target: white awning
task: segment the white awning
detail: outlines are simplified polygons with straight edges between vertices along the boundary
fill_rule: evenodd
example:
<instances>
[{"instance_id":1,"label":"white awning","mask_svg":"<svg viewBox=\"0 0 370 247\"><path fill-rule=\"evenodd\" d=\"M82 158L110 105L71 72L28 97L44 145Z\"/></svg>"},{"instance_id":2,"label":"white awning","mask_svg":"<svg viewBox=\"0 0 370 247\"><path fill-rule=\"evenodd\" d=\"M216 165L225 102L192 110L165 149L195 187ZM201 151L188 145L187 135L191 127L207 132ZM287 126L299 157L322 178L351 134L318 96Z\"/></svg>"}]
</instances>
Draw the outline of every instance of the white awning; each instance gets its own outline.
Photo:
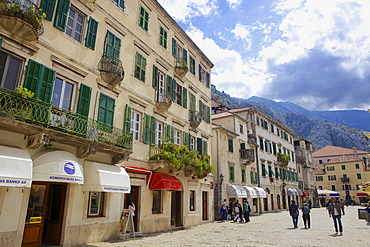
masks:
<instances>
[{"instance_id":1,"label":"white awning","mask_svg":"<svg viewBox=\"0 0 370 247\"><path fill-rule=\"evenodd\" d=\"M85 161L84 169L84 173L85 183L83 187L83 191L101 191L105 192L126 193L130 193L130 180L129 176L125 170L121 167L93 162L89 161Z\"/></svg>"},{"instance_id":2,"label":"white awning","mask_svg":"<svg viewBox=\"0 0 370 247\"><path fill-rule=\"evenodd\" d=\"M297 190L292 188L288 188L287 191L287 195L294 195L292 196L297 195L298 195L298 191Z\"/></svg>"},{"instance_id":3,"label":"white awning","mask_svg":"<svg viewBox=\"0 0 370 247\"><path fill-rule=\"evenodd\" d=\"M228 189L227 194L229 198L247 198L247 193L243 187L241 186L230 184L228 184Z\"/></svg>"},{"instance_id":4,"label":"white awning","mask_svg":"<svg viewBox=\"0 0 370 247\"><path fill-rule=\"evenodd\" d=\"M247 198L257 198L257 194L256 190L255 190L251 187L247 186L243 186L246 191L247 195Z\"/></svg>"},{"instance_id":5,"label":"white awning","mask_svg":"<svg viewBox=\"0 0 370 247\"><path fill-rule=\"evenodd\" d=\"M296 189L297 192L299 196L302 196L303 194L301 190L300 189Z\"/></svg>"},{"instance_id":6,"label":"white awning","mask_svg":"<svg viewBox=\"0 0 370 247\"><path fill-rule=\"evenodd\" d=\"M0 186L17 187L30 187L32 180L32 159L27 151L19 148L10 147L6 146L0 146Z\"/></svg>"},{"instance_id":7,"label":"white awning","mask_svg":"<svg viewBox=\"0 0 370 247\"><path fill-rule=\"evenodd\" d=\"M68 152L64 151L45 151L36 154L32 157L33 161L33 180L36 181L59 182L83 184L84 180L83 175L83 169L74 155Z\"/></svg>"},{"instance_id":8,"label":"white awning","mask_svg":"<svg viewBox=\"0 0 370 247\"><path fill-rule=\"evenodd\" d=\"M257 198L267 198L267 194L265 190L263 188L257 187L253 187L253 190L254 188L257 194Z\"/></svg>"}]
</instances>

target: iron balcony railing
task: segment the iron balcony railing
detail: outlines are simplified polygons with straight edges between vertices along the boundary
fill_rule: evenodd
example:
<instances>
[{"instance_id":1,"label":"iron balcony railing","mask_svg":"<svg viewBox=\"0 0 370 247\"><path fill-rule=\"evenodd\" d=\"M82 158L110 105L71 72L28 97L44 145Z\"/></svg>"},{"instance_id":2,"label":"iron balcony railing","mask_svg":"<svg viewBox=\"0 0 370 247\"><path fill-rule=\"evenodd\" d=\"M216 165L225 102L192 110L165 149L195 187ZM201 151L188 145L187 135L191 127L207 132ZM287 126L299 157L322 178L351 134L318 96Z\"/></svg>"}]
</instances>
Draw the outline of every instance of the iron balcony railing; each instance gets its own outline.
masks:
<instances>
[{"instance_id":1,"label":"iron balcony railing","mask_svg":"<svg viewBox=\"0 0 370 247\"><path fill-rule=\"evenodd\" d=\"M254 150L252 149L243 149L241 150L240 151L240 158L243 159L247 159L253 161L254 159Z\"/></svg>"},{"instance_id":2,"label":"iron balcony railing","mask_svg":"<svg viewBox=\"0 0 370 247\"><path fill-rule=\"evenodd\" d=\"M89 118L74 112L62 109L36 99L27 99L12 91L8 91L1 88L0 91L0 117L11 119L39 126L56 131L72 135L99 143L102 143L132 151L133 147L133 138L132 133L128 133L123 130Z\"/></svg>"},{"instance_id":3,"label":"iron balcony railing","mask_svg":"<svg viewBox=\"0 0 370 247\"><path fill-rule=\"evenodd\" d=\"M35 30L38 36L41 36L44 32L43 23L43 19L42 15L46 15L31 1L27 0L0 0L0 15L4 15L21 19L26 22L30 24Z\"/></svg>"},{"instance_id":4,"label":"iron balcony railing","mask_svg":"<svg viewBox=\"0 0 370 247\"><path fill-rule=\"evenodd\" d=\"M122 81L124 77L124 69L121 60L116 57L109 56L105 55L103 55L100 60L98 66L98 70L101 72L111 73L116 75L120 81Z\"/></svg>"}]
</instances>

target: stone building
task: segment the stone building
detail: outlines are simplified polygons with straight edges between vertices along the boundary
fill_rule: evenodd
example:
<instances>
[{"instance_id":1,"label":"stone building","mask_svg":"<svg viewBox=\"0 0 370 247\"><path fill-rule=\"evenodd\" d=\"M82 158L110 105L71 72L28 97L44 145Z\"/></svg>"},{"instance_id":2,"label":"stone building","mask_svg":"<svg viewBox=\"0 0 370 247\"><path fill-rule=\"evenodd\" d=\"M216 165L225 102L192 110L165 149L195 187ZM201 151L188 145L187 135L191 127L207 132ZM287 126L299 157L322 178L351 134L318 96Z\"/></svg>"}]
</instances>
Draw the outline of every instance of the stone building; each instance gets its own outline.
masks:
<instances>
[{"instance_id":1,"label":"stone building","mask_svg":"<svg viewBox=\"0 0 370 247\"><path fill-rule=\"evenodd\" d=\"M0 55L0 160L0 246L18 246L25 245L40 246L44 244L68 246L116 238L122 211L132 199L136 205L134 225L136 231L146 233L199 224L213 219L213 200L212 177L208 174L196 175L170 169L169 164L148 161L165 140L197 150L205 157L210 154L211 131L210 110L211 106L210 73L213 64L160 5L156 0L114 1L47 0L23 1L5 0L0 13L0 33L2 44Z\"/></svg>"}]
</instances>

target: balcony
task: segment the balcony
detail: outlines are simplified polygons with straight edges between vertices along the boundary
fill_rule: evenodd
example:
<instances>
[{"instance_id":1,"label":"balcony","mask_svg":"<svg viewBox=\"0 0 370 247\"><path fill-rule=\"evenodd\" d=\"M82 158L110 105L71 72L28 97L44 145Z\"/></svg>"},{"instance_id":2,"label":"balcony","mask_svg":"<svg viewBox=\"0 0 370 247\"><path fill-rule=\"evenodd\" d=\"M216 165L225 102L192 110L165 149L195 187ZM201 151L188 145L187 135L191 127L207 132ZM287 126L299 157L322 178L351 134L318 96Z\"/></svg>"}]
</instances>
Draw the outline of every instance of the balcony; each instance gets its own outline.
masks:
<instances>
[{"instance_id":1,"label":"balcony","mask_svg":"<svg viewBox=\"0 0 370 247\"><path fill-rule=\"evenodd\" d=\"M167 91L161 90L162 91L156 90L156 105L157 109L163 112L165 112L168 110L172 103L172 98L168 95Z\"/></svg>"},{"instance_id":2,"label":"balcony","mask_svg":"<svg viewBox=\"0 0 370 247\"><path fill-rule=\"evenodd\" d=\"M124 71L121 60L120 60L115 57L114 57L103 55L98 64L98 69L103 80L109 84L114 87L120 84L120 83L124 78Z\"/></svg>"},{"instance_id":3,"label":"balcony","mask_svg":"<svg viewBox=\"0 0 370 247\"><path fill-rule=\"evenodd\" d=\"M40 12L38 7L32 2L28 0L0 0L0 27L14 34L19 37L24 39L28 41L33 41L35 40L44 33L43 23L44 13Z\"/></svg>"},{"instance_id":4,"label":"balcony","mask_svg":"<svg viewBox=\"0 0 370 247\"><path fill-rule=\"evenodd\" d=\"M27 99L22 97L17 93L0 89L0 129L23 134L28 136L28 148L38 148L44 145L50 145L49 141L61 143L77 147L77 157L84 158L98 150L112 155L112 163L115 164L127 159L132 152L133 146L133 139L131 133L127 133L123 130L89 118L73 112L62 109L35 99Z\"/></svg>"},{"instance_id":5,"label":"balcony","mask_svg":"<svg viewBox=\"0 0 370 247\"><path fill-rule=\"evenodd\" d=\"M286 167L288 165L289 161L289 155L285 154L278 153L277 158L277 165L284 167Z\"/></svg>"},{"instance_id":6,"label":"balcony","mask_svg":"<svg viewBox=\"0 0 370 247\"><path fill-rule=\"evenodd\" d=\"M188 67L186 62L187 61L182 58L176 58L175 56L174 68L175 66L175 72L177 76L181 79L183 78L188 71Z\"/></svg>"},{"instance_id":7,"label":"balcony","mask_svg":"<svg viewBox=\"0 0 370 247\"><path fill-rule=\"evenodd\" d=\"M251 164L251 163L255 161L254 154L254 150L252 149L244 149L240 150L240 157L242 161L241 163L245 165Z\"/></svg>"},{"instance_id":8,"label":"balcony","mask_svg":"<svg viewBox=\"0 0 370 247\"><path fill-rule=\"evenodd\" d=\"M346 178L343 177L341 178L341 182L344 182L342 183L346 182L350 182L350 178Z\"/></svg>"},{"instance_id":9,"label":"balcony","mask_svg":"<svg viewBox=\"0 0 370 247\"><path fill-rule=\"evenodd\" d=\"M202 120L202 118L198 112L196 111L192 111L191 109L189 112L189 116L190 126L194 129L196 129L200 124Z\"/></svg>"}]
</instances>

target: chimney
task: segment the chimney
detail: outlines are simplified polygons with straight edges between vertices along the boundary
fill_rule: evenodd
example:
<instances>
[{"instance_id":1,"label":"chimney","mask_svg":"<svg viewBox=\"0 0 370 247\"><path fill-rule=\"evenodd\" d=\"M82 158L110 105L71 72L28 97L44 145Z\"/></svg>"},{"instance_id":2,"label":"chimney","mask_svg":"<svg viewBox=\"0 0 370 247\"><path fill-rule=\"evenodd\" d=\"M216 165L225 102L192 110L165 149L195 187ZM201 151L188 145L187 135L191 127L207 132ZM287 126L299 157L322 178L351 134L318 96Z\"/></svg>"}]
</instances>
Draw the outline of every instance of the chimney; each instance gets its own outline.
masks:
<instances>
[{"instance_id":1,"label":"chimney","mask_svg":"<svg viewBox=\"0 0 370 247\"><path fill-rule=\"evenodd\" d=\"M356 158L357 160L358 156L357 149L356 147L351 148L353 149L354 158Z\"/></svg>"}]
</instances>

